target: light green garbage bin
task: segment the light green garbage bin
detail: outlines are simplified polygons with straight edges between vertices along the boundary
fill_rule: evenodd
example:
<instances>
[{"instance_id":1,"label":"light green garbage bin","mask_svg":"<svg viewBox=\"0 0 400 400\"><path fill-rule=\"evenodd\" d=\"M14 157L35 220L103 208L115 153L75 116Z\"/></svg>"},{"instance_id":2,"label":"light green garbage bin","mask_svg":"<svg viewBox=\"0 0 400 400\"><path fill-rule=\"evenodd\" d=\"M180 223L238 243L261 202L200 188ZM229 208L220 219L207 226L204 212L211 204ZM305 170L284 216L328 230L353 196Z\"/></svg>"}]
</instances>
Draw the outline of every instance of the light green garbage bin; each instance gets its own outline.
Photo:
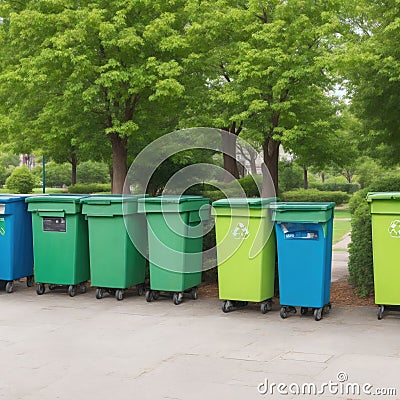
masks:
<instances>
[{"instance_id":1,"label":"light green garbage bin","mask_svg":"<svg viewBox=\"0 0 400 400\"><path fill-rule=\"evenodd\" d=\"M146 291L144 286L146 263L145 253L147 244L147 229L145 216L137 213L137 199L145 197L141 195L135 196L109 195L99 195L81 199L82 207L82 213L87 217L89 232L90 274L91 286L96 287L96 298L101 299L105 292L114 294L117 300L123 300L125 290L135 285L140 296Z\"/></svg>"},{"instance_id":2,"label":"light green garbage bin","mask_svg":"<svg viewBox=\"0 0 400 400\"><path fill-rule=\"evenodd\" d=\"M400 252L400 192L384 192L382 193L370 193L366 196L370 206L370 210L372 217L372 234L373 254L374 276L375 302L378 306L378 319L382 319L385 308L389 309L392 307L400 305L400 270L399 266Z\"/></svg>"},{"instance_id":3,"label":"light green garbage bin","mask_svg":"<svg viewBox=\"0 0 400 400\"><path fill-rule=\"evenodd\" d=\"M202 255L203 221L209 218L210 210L209 199L198 196L162 196L139 199L138 211L146 213L148 226L148 235L150 278L150 289L146 291L146 301L156 300L161 292L172 292L174 304L179 305L183 300L184 292L189 292L193 299L197 299L197 286L201 283L202 273Z\"/></svg>"},{"instance_id":4,"label":"light green garbage bin","mask_svg":"<svg viewBox=\"0 0 400 400\"><path fill-rule=\"evenodd\" d=\"M274 293L276 246L275 235L269 207L272 202L276 202L278 198L228 198L213 202L212 214L216 216L216 230L219 296L223 300L222 311L227 312L246 305L250 302L259 302L262 314L271 310Z\"/></svg>"},{"instance_id":5,"label":"light green garbage bin","mask_svg":"<svg viewBox=\"0 0 400 400\"><path fill-rule=\"evenodd\" d=\"M32 213L33 244L34 250L34 271L37 294L42 295L46 290L45 284L49 284L49 289L53 290L59 286L67 286L68 294L72 297L76 295L78 287L83 293L87 291L85 283L89 278L88 230L85 218L81 213L81 199L87 196L77 195L48 195L48 196L27 197L28 211Z\"/></svg>"}]
</instances>

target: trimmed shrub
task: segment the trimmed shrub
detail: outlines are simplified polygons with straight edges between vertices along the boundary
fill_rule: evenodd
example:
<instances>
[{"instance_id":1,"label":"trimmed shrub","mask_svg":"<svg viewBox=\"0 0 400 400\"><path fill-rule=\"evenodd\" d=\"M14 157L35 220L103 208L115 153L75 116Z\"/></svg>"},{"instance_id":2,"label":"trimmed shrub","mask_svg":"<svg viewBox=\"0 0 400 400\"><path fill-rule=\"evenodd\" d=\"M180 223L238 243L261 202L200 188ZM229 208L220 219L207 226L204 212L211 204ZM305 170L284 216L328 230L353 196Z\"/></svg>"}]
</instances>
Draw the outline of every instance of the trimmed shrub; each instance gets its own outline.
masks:
<instances>
[{"instance_id":1,"label":"trimmed shrub","mask_svg":"<svg viewBox=\"0 0 400 400\"><path fill-rule=\"evenodd\" d=\"M309 189L307 190L303 189L294 190L282 193L280 197L282 201L308 202L334 202L338 205L340 205L348 202L350 197L347 193L342 192L338 191L320 191L316 189Z\"/></svg>"},{"instance_id":2,"label":"trimmed shrub","mask_svg":"<svg viewBox=\"0 0 400 400\"><path fill-rule=\"evenodd\" d=\"M309 187L312 188L322 191L338 191L345 192L349 194L352 194L356 192L360 189L360 185L353 183L310 183Z\"/></svg>"},{"instance_id":3,"label":"trimmed shrub","mask_svg":"<svg viewBox=\"0 0 400 400\"><path fill-rule=\"evenodd\" d=\"M27 193L31 193L35 183L34 177L27 167L27 166L23 165L23 166L15 168L11 175L7 178L6 183L7 189L12 193L20 193L18 194Z\"/></svg>"},{"instance_id":4,"label":"trimmed shrub","mask_svg":"<svg viewBox=\"0 0 400 400\"><path fill-rule=\"evenodd\" d=\"M79 184L73 185L68 187L68 193L83 194L99 193L106 192L111 192L111 184L100 184L93 183L89 184Z\"/></svg>"},{"instance_id":5,"label":"trimmed shrub","mask_svg":"<svg viewBox=\"0 0 400 400\"><path fill-rule=\"evenodd\" d=\"M355 194L349 204L349 207L352 214L352 219L351 223L352 227L352 242L349 247L349 281L355 288L356 292L360 297L364 297L374 292L373 269L372 232L371 218L368 204L366 200L366 194L369 192L379 192L400 191L400 176L392 176L383 178L372 183L368 188L361 190Z\"/></svg>"}]
</instances>

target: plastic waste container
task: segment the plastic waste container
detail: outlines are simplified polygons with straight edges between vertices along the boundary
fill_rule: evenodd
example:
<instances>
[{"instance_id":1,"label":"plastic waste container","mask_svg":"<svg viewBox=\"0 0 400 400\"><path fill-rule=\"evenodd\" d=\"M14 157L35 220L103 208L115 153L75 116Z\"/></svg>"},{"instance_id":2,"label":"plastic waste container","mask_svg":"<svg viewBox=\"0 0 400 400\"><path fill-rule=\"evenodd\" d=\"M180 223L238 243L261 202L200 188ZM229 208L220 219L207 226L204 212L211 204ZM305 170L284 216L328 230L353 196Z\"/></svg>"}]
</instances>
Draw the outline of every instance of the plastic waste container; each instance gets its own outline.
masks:
<instances>
[{"instance_id":1,"label":"plastic waste container","mask_svg":"<svg viewBox=\"0 0 400 400\"><path fill-rule=\"evenodd\" d=\"M146 291L146 301L151 302L159 297L160 292L171 292L174 304L178 306L183 300L184 292L190 292L192 299L197 299L197 286L201 283L202 273L202 243L204 227L203 221L209 219L210 213L209 199L198 196L162 196L158 197L151 197L138 200L138 211L146 213L148 228L148 242L150 278L150 289Z\"/></svg>"},{"instance_id":2,"label":"plastic waste container","mask_svg":"<svg viewBox=\"0 0 400 400\"><path fill-rule=\"evenodd\" d=\"M272 309L272 299L274 292L276 243L270 208L271 202L276 202L278 198L228 198L213 202L212 214L216 216L216 233L217 249L219 296L223 301L222 308L223 312L229 312L239 307L245 306L250 302L259 302L262 314Z\"/></svg>"},{"instance_id":3,"label":"plastic waste container","mask_svg":"<svg viewBox=\"0 0 400 400\"><path fill-rule=\"evenodd\" d=\"M330 297L333 220L335 203L301 202L283 202L271 205L275 222L277 240L278 268L281 310L280 314L282 318L286 318L290 312L296 312L296 306L300 306L302 315L308 314L309 308L313 310L315 320L321 320L324 312L328 312L331 308Z\"/></svg>"},{"instance_id":4,"label":"plastic waste container","mask_svg":"<svg viewBox=\"0 0 400 400\"><path fill-rule=\"evenodd\" d=\"M32 228L31 217L27 210L27 206L25 200L27 196L15 195L7 195L0 195L0 281L3 281L7 293L11 293L14 288L14 281L24 277L27 278L26 282L28 287L33 286L33 260L32 237Z\"/></svg>"},{"instance_id":5,"label":"plastic waste container","mask_svg":"<svg viewBox=\"0 0 400 400\"><path fill-rule=\"evenodd\" d=\"M48 196L27 197L28 209L32 214L33 243L34 251L34 269L37 294L42 295L46 289L45 284L49 284L49 289L53 290L60 286L63 287L67 286L67 292L72 297L76 295L78 288L82 293L86 292L86 282L89 278L89 267L88 234L87 221L81 213L81 205L80 200L87 196L77 195L48 195Z\"/></svg>"},{"instance_id":6,"label":"plastic waste container","mask_svg":"<svg viewBox=\"0 0 400 400\"><path fill-rule=\"evenodd\" d=\"M370 206L370 210L372 217L372 237L374 278L375 302L378 306L377 317L381 320L385 309L397 309L400 304L400 270L399 266L400 250L400 192L381 192L379 193L370 193L366 196Z\"/></svg>"},{"instance_id":7,"label":"plastic waste container","mask_svg":"<svg viewBox=\"0 0 400 400\"><path fill-rule=\"evenodd\" d=\"M145 215L137 213L137 200L145 196L99 195L81 199L82 207L82 214L86 215L88 221L89 237L90 271L91 286L96 287L96 298L101 299L105 292L113 293L118 301L124 299L124 290L136 285L139 296L145 293L144 285L146 268L145 254L147 243L147 229ZM139 251L135 245L140 247Z\"/></svg>"}]
</instances>

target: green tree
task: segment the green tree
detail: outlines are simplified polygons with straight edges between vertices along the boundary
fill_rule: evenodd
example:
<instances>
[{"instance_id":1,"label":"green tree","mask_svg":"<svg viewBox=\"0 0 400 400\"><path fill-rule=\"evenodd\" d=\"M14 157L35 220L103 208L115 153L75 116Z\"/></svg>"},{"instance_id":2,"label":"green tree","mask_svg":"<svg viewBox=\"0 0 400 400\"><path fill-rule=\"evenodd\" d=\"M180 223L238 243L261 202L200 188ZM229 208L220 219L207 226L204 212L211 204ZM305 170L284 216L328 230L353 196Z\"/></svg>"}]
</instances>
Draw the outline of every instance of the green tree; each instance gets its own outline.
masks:
<instances>
[{"instance_id":1,"label":"green tree","mask_svg":"<svg viewBox=\"0 0 400 400\"><path fill-rule=\"evenodd\" d=\"M179 98L185 92L180 80L183 73L181 62L185 49L184 36L187 19L184 9L185 1L166 2L162 1L140 2L131 0L109 1L96 0L86 4L76 0L56 1L39 0L16 4L8 2L0 3L0 13L6 18L1 30L1 82L0 98L3 102L3 114L0 130L10 135L19 133L20 143L31 149L45 131L55 138L51 143L60 144L73 155L75 150L70 148L82 143L89 144L99 138L108 138L112 152L113 192L121 192L126 174L128 155L128 142L134 142L140 135L139 143L146 135L145 127L158 122L158 118L175 112L173 100ZM153 126L153 132L161 127ZM49 142L43 139L43 147Z\"/></svg>"},{"instance_id":2,"label":"green tree","mask_svg":"<svg viewBox=\"0 0 400 400\"><path fill-rule=\"evenodd\" d=\"M348 90L352 98L351 109L354 114L359 117L362 127L360 131L360 139L369 156L383 160L387 166L399 163L400 143L400 128L398 122L398 117L400 110L400 53L398 44L400 39L400 32L398 28L400 16L400 6L397 0L390 0L382 2L365 1L350 2L348 16L350 30L349 43L343 50L343 54L337 60L348 79Z\"/></svg>"},{"instance_id":3,"label":"green tree","mask_svg":"<svg viewBox=\"0 0 400 400\"><path fill-rule=\"evenodd\" d=\"M203 42L203 47L199 47L188 57L192 62L192 77L202 73L206 82L200 89L196 110L202 108L216 126L227 126L244 127L263 137L261 141L265 163L272 177L276 190L278 185L278 161L280 145L303 131L300 127L306 121L319 121L320 117L313 107L314 103L320 101L321 96L333 89L334 77L329 60L342 38L339 34L343 27L340 20L342 1L317 2L313 1L260 1L256 0L232 2L225 0L199 2L191 0L190 5L194 15L200 15L200 20L194 20L189 29L189 34ZM207 68L204 74L203 65ZM210 47L211 42L216 44Z\"/></svg>"},{"instance_id":4,"label":"green tree","mask_svg":"<svg viewBox=\"0 0 400 400\"><path fill-rule=\"evenodd\" d=\"M109 183L110 179L107 165L104 163L90 161L79 163L77 171L77 179L78 183Z\"/></svg>"}]
</instances>

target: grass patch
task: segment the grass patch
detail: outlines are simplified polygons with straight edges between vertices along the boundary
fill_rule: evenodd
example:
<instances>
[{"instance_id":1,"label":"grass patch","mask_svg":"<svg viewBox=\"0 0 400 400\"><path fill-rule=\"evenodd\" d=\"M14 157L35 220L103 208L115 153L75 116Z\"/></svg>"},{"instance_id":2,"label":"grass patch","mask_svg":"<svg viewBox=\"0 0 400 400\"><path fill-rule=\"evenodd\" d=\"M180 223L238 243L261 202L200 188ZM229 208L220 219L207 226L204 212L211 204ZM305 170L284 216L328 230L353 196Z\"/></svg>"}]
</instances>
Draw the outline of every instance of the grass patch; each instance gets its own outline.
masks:
<instances>
[{"instance_id":1,"label":"grass patch","mask_svg":"<svg viewBox=\"0 0 400 400\"><path fill-rule=\"evenodd\" d=\"M333 223L333 242L334 244L340 241L341 238L351 230L351 222L349 221L334 220Z\"/></svg>"},{"instance_id":2,"label":"grass patch","mask_svg":"<svg viewBox=\"0 0 400 400\"><path fill-rule=\"evenodd\" d=\"M347 218L351 218L351 215L349 210L347 208L346 210L340 209L339 210L335 209L334 216L335 219L340 218L338 219Z\"/></svg>"}]
</instances>

